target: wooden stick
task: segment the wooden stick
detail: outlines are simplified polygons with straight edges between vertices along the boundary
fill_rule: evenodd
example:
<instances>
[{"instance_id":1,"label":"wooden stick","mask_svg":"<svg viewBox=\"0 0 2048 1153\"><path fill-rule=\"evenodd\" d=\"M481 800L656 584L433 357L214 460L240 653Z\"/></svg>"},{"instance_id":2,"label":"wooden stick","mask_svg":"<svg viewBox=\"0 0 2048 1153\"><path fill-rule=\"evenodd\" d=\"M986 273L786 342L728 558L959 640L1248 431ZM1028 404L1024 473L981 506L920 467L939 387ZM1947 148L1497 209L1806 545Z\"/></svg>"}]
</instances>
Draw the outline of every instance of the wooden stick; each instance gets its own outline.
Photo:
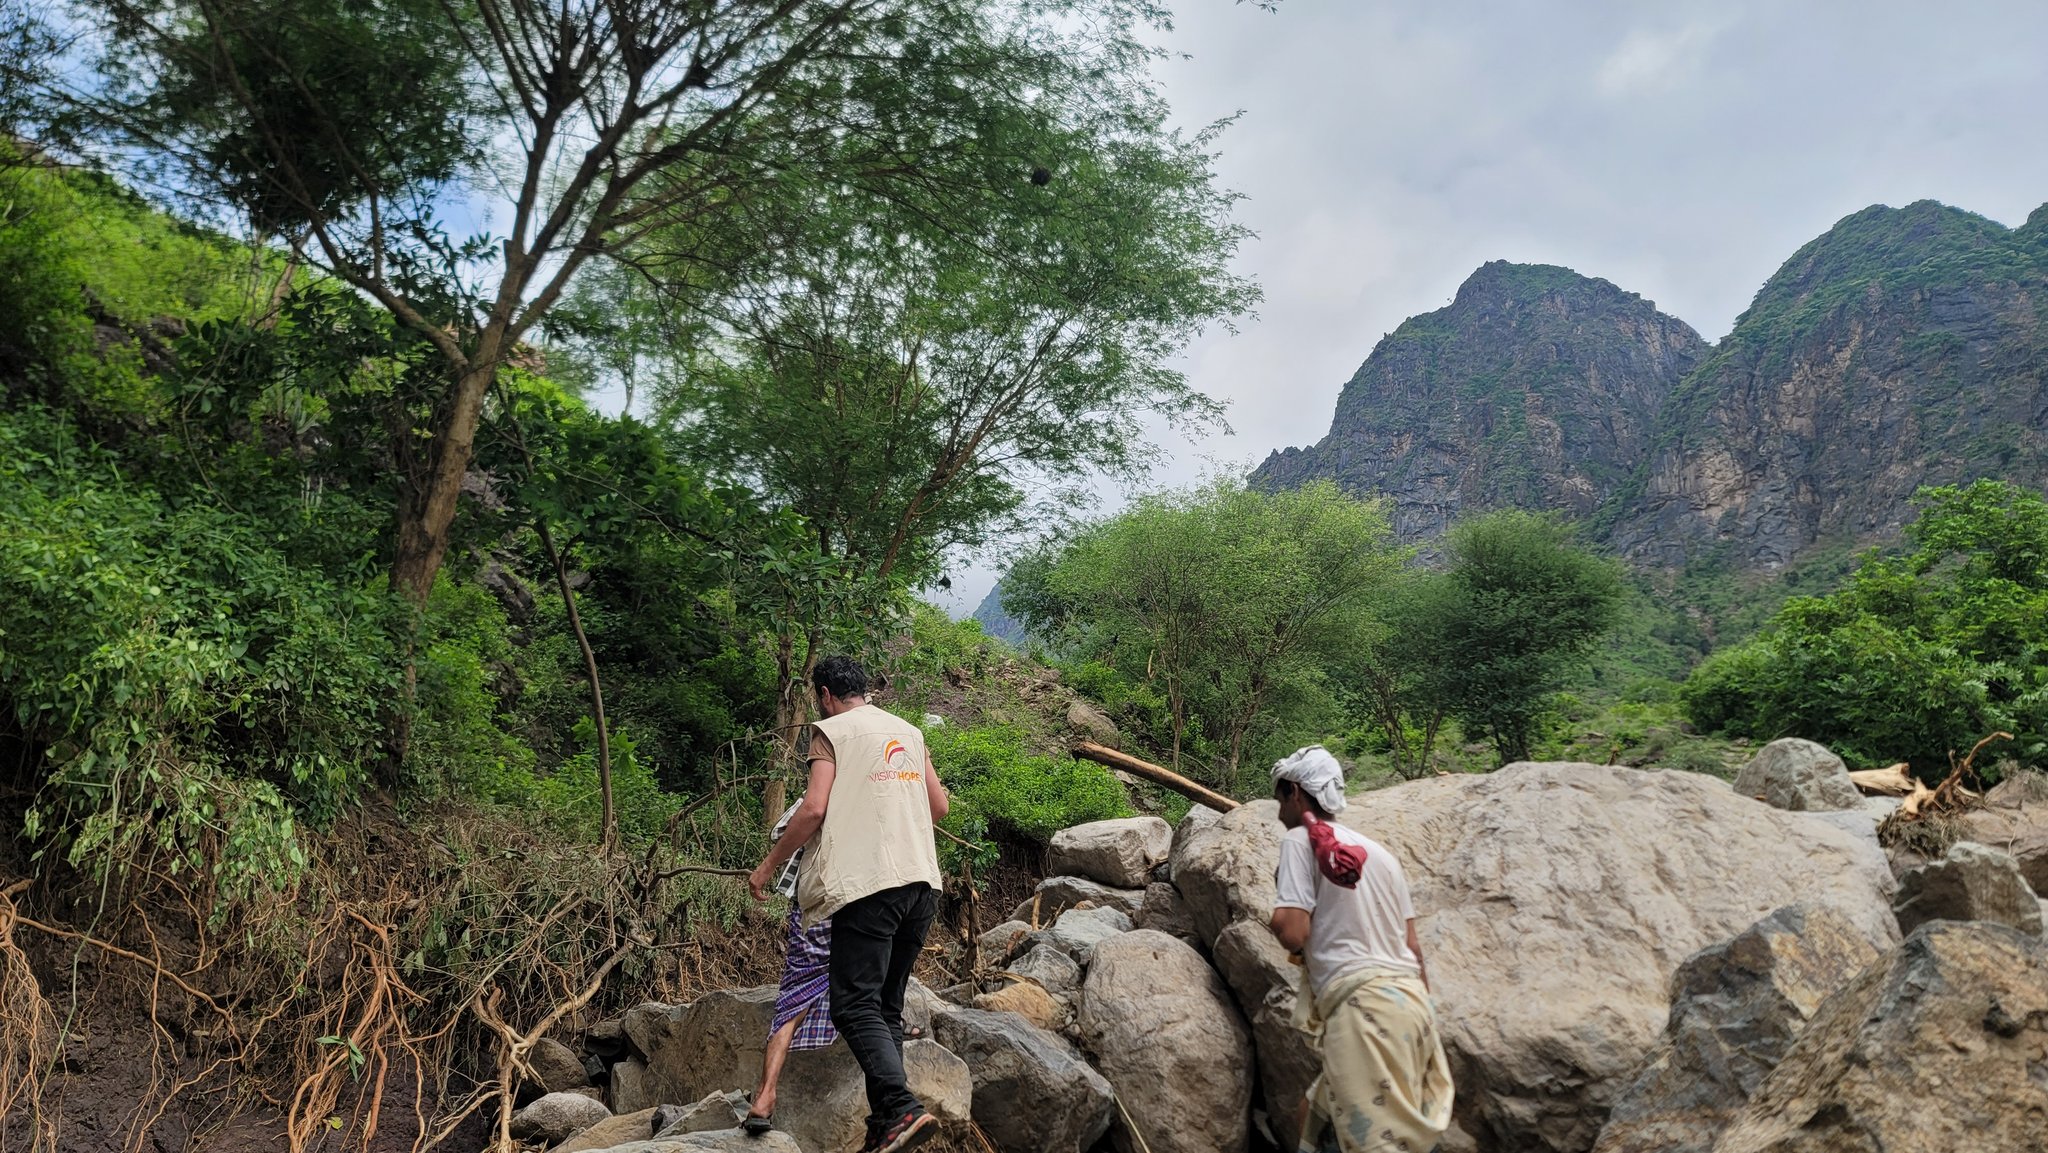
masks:
<instances>
[{"instance_id":1,"label":"wooden stick","mask_svg":"<svg viewBox=\"0 0 2048 1153\"><path fill-rule=\"evenodd\" d=\"M1220 794L1165 768L1092 742L1081 741L1072 744L1072 755L1138 776L1170 789L1213 809L1226 812L1239 806L1239 802Z\"/></svg>"}]
</instances>

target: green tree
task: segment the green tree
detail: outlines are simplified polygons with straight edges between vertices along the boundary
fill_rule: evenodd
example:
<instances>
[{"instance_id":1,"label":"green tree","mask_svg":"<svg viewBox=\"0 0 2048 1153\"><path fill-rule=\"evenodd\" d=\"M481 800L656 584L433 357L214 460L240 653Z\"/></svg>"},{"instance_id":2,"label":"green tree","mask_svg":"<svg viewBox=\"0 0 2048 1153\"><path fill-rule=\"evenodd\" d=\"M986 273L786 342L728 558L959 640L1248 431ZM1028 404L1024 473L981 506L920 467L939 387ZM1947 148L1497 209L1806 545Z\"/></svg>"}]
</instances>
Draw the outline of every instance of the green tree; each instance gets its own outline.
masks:
<instances>
[{"instance_id":1,"label":"green tree","mask_svg":"<svg viewBox=\"0 0 2048 1153\"><path fill-rule=\"evenodd\" d=\"M1416 691L1437 698L1470 736L1482 736L1493 744L1501 764L1528 758L1535 727L1551 694L1564 687L1614 624L1624 591L1616 565L1574 546L1567 528L1554 519L1517 509L1486 514L1453 526L1446 540L1450 563L1434 586L1419 594L1407 625L1411 652L1435 654Z\"/></svg>"},{"instance_id":2,"label":"green tree","mask_svg":"<svg viewBox=\"0 0 2048 1153\"><path fill-rule=\"evenodd\" d=\"M1830 595L1788 601L1762 637L1711 656L1688 679L1680 695L1691 719L1704 729L1760 738L1797 735L1825 743L1846 757L1872 764L1904 759L1928 776L1948 771L1949 759L1995 730L2015 733L2016 741L1992 746L1992 754L2039 765L2048 755L2048 502L2035 492L2005 482L1982 480L1965 487L1926 488L1917 496L1919 515L1906 531L1911 550L1901 557L1868 556L1844 588Z\"/></svg>"},{"instance_id":3,"label":"green tree","mask_svg":"<svg viewBox=\"0 0 2048 1153\"><path fill-rule=\"evenodd\" d=\"M1323 672L1371 634L1373 601L1398 573L1402 559L1381 506L1347 497L1327 481L1276 494L1251 490L1230 481L1141 498L1131 508L1082 532L1047 570L1016 573L1027 587L1017 601L1035 632L1057 634L1072 651L1112 664L1133 680L1157 683L1167 705L1173 763L1180 768L1188 737L1199 736L1214 749L1217 763L1199 774L1234 787L1250 744L1262 737L1297 738L1290 727L1329 699Z\"/></svg>"},{"instance_id":4,"label":"green tree","mask_svg":"<svg viewBox=\"0 0 2048 1153\"><path fill-rule=\"evenodd\" d=\"M923 205L977 205L924 175L950 153L974 149L991 122L1103 75L1125 74L1143 57L1132 28L1157 15L1141 4L920 0L844 0L802 4L749 0L582 0L547 8L495 0L361 4L329 0L106 0L85 10L105 51L95 70L49 88L78 124L156 167L200 202L236 210L384 309L431 347L441 376L424 425L398 434L421 445L424 466L401 494L391 582L423 604L446 553L485 401L498 374L555 309L588 263L619 253L690 272L670 279L701 287L773 247L773 225L755 210L789 202L776 191L788 179L815 180L838 196L887 202L913 191ZM450 219L490 219L493 235L463 238ZM981 221L957 211L944 217L968 233Z\"/></svg>"}]
</instances>

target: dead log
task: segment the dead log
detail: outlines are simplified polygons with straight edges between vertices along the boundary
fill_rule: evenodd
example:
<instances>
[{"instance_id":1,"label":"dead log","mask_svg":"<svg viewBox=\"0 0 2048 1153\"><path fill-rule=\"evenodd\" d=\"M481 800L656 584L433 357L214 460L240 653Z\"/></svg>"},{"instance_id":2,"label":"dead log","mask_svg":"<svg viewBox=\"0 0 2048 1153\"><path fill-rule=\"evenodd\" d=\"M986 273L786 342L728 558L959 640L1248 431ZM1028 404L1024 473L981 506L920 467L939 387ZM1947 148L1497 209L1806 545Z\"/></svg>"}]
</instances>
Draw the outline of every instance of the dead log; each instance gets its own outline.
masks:
<instances>
[{"instance_id":1,"label":"dead log","mask_svg":"<svg viewBox=\"0 0 2048 1153\"><path fill-rule=\"evenodd\" d=\"M1917 782L1911 777L1908 764L1901 762L1882 769L1873 769L1849 772L1849 776L1859 791L1867 795L1904 796L1912 793Z\"/></svg>"},{"instance_id":2,"label":"dead log","mask_svg":"<svg viewBox=\"0 0 2048 1153\"><path fill-rule=\"evenodd\" d=\"M1072 755L1146 779L1218 811L1228 811L1239 806L1238 802L1165 768L1093 742L1077 741L1071 747Z\"/></svg>"}]
</instances>

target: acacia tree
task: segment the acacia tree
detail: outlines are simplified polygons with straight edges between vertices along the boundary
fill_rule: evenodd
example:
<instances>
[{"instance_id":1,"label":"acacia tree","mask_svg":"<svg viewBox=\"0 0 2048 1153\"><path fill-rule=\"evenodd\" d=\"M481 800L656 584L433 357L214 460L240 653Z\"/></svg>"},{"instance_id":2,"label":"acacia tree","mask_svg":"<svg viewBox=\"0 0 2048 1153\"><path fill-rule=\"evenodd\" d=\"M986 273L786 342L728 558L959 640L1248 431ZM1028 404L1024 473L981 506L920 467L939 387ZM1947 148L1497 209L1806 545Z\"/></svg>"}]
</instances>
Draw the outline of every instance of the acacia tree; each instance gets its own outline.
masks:
<instances>
[{"instance_id":1,"label":"acacia tree","mask_svg":"<svg viewBox=\"0 0 2048 1153\"><path fill-rule=\"evenodd\" d=\"M729 238L764 194L795 173L881 193L918 180L922 163L962 145L989 108L1030 102L1045 58L1072 46L1046 30L1056 17L1080 15L1119 52L1145 6L1120 0L961 3L956 0L569 0L540 6L519 0L387 0L91 0L79 9L105 48L88 82L52 90L78 122L156 166L167 184L245 215L262 234L286 237L316 265L367 295L435 348L446 379L425 426L403 431L425 444L398 508L391 583L422 603L444 558L485 400L508 357L549 316L588 262L637 247L654 232ZM754 246L716 241L665 247L663 257L704 274ZM464 240L449 222L477 218L485 234Z\"/></svg>"},{"instance_id":2,"label":"acacia tree","mask_svg":"<svg viewBox=\"0 0 2048 1153\"><path fill-rule=\"evenodd\" d=\"M1404 553L1392 544L1390 525L1381 506L1348 497L1327 481L1273 494L1220 481L1199 489L1149 496L1079 535L1050 566L1032 566L1012 576L1040 586L1017 598L1035 630L1058 632L1069 645L1113 664L1134 679L1160 684L1168 706L1175 765L1180 765L1185 736L1198 732L1223 750L1215 777L1234 784L1249 743L1315 693L1326 670L1372 638L1374 604L1399 570Z\"/></svg>"},{"instance_id":3,"label":"acacia tree","mask_svg":"<svg viewBox=\"0 0 2048 1153\"><path fill-rule=\"evenodd\" d=\"M786 597L775 647L783 689L777 727L787 736L801 719L801 688L834 615L872 633L891 619L891 600L939 577L946 557L1078 500L1089 474L1135 475L1151 454L1142 419L1211 420L1217 409L1165 363L1202 325L1227 320L1250 306L1254 290L1225 267L1242 233L1228 218L1233 198L1214 186L1206 135L1185 139L1164 128L1165 112L1131 62L1081 68L1066 54L1042 61L1036 99L980 118L972 145L940 158L887 198L854 196L828 182L787 182L773 262L729 287L719 343L664 374L656 413L686 454L802 516L831 570ZM838 597L845 612L818 612L818 597ZM647 251L658 255L669 237L656 236Z\"/></svg>"}]
</instances>

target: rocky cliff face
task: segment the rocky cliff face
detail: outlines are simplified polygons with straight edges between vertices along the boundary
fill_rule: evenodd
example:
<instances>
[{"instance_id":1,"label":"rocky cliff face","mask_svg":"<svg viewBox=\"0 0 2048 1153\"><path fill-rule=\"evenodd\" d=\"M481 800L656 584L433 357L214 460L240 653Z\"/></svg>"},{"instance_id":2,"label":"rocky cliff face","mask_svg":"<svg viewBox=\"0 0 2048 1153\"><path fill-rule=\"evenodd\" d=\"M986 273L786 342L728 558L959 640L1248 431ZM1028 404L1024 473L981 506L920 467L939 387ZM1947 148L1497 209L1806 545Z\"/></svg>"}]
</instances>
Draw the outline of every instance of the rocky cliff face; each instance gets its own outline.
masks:
<instances>
[{"instance_id":1,"label":"rocky cliff face","mask_svg":"<svg viewBox=\"0 0 2048 1153\"><path fill-rule=\"evenodd\" d=\"M1931 201L1896 209L1877 206L1852 215L1787 260L1720 345L1709 348L1686 325L1612 285L1553 267L1487 264L1466 283L1451 307L1411 320L1380 344L1342 391L1330 434L1315 446L1273 454L1253 482L1284 487L1327 476L1353 491L1392 497L1396 530L1409 541L1430 538L1461 513L1506 506L1557 509L1589 519L1614 549L1645 568L1673 568L1715 555L1752 571L1779 568L1819 541L1888 538L1910 515L1909 498L1918 487L1995 476L2037 483L2048 468L2048 206L2017 230Z\"/></svg>"},{"instance_id":2,"label":"rocky cliff face","mask_svg":"<svg viewBox=\"0 0 2048 1153\"><path fill-rule=\"evenodd\" d=\"M1774 569L1828 538L1879 539L1897 534L1917 487L1995 476L2039 484L2048 456L2048 207L2018 230L1931 201L1898 209L1875 207L1856 213L1796 253L1764 287L1736 327L1673 396L1640 477L1612 510L1611 542L1624 556L1653 567L1675 567L1712 549L1723 549L1743 568Z\"/></svg>"},{"instance_id":3,"label":"rocky cliff face","mask_svg":"<svg viewBox=\"0 0 2048 1153\"><path fill-rule=\"evenodd\" d=\"M1405 540L1433 537L1464 511L1507 506L1556 509L1588 517L1610 500L1650 451L1660 410L1681 380L1708 351L1691 327L1657 311L1650 301L1559 267L1492 262L1468 278L1449 307L1408 321L1381 342L1342 391L1329 435L1311 448L1274 453L1256 472L1254 484L1287 488L1315 478L1333 478L1350 491L1391 496L1395 529Z\"/></svg>"}]
</instances>

